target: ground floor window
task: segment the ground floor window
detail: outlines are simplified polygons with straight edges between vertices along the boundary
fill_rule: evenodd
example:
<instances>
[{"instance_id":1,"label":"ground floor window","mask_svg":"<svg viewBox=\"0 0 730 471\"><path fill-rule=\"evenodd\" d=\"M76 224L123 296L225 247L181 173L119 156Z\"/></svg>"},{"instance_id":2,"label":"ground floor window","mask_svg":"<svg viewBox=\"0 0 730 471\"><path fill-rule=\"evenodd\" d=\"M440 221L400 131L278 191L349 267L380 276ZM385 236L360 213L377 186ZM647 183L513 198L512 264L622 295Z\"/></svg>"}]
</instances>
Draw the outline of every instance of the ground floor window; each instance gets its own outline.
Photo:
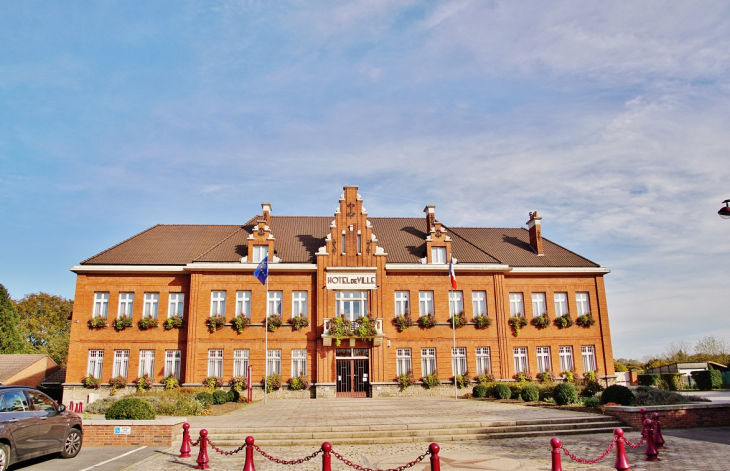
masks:
<instances>
[{"instance_id":1,"label":"ground floor window","mask_svg":"<svg viewBox=\"0 0 730 471\"><path fill-rule=\"evenodd\" d=\"M238 377L248 377L249 355L249 349L235 349L234 352L233 376Z\"/></svg>"},{"instance_id":2,"label":"ground floor window","mask_svg":"<svg viewBox=\"0 0 730 471\"><path fill-rule=\"evenodd\" d=\"M437 370L436 367L436 348L422 348L421 356L422 370L422 376L427 376L435 374Z\"/></svg>"},{"instance_id":3,"label":"ground floor window","mask_svg":"<svg viewBox=\"0 0 730 471\"><path fill-rule=\"evenodd\" d=\"M561 371L571 371L574 369L573 354L572 346L560 346L559 349L560 361L561 367Z\"/></svg>"},{"instance_id":4,"label":"ground floor window","mask_svg":"<svg viewBox=\"0 0 730 471\"><path fill-rule=\"evenodd\" d=\"M165 366L164 377L166 378L172 376L179 380L180 379L181 361L181 350L167 350L165 353Z\"/></svg>"},{"instance_id":5,"label":"ground floor window","mask_svg":"<svg viewBox=\"0 0 730 471\"><path fill-rule=\"evenodd\" d=\"M396 359L397 375L400 376L412 371L411 348L401 348L396 350Z\"/></svg>"},{"instance_id":6,"label":"ground floor window","mask_svg":"<svg viewBox=\"0 0 730 471\"><path fill-rule=\"evenodd\" d=\"M467 365L466 348L460 347L452 348L452 372L454 376L458 375L462 375L466 374L467 370Z\"/></svg>"},{"instance_id":7,"label":"ground floor window","mask_svg":"<svg viewBox=\"0 0 730 471\"><path fill-rule=\"evenodd\" d=\"M529 368L527 356L527 347L514 347L513 351L514 361L515 373L529 373Z\"/></svg>"},{"instance_id":8,"label":"ground floor window","mask_svg":"<svg viewBox=\"0 0 730 471\"><path fill-rule=\"evenodd\" d=\"M548 372L551 371L550 348L548 347L537 347L536 349L537 357L538 373Z\"/></svg>"},{"instance_id":9,"label":"ground floor window","mask_svg":"<svg viewBox=\"0 0 730 471\"><path fill-rule=\"evenodd\" d=\"M207 376L223 377L223 361L224 349L210 349L208 352L208 372Z\"/></svg>"},{"instance_id":10,"label":"ground floor window","mask_svg":"<svg viewBox=\"0 0 730 471\"><path fill-rule=\"evenodd\" d=\"M128 377L129 358L129 350L115 350L114 353L113 378L120 377L124 378Z\"/></svg>"},{"instance_id":11,"label":"ground floor window","mask_svg":"<svg viewBox=\"0 0 730 471\"><path fill-rule=\"evenodd\" d=\"M582 357L583 361L583 366L584 372L592 371L596 371L596 367L595 350L594 346L581 346Z\"/></svg>"},{"instance_id":12,"label":"ground floor window","mask_svg":"<svg viewBox=\"0 0 730 471\"><path fill-rule=\"evenodd\" d=\"M490 347L476 347L476 357L477 375L487 374L491 374Z\"/></svg>"},{"instance_id":13,"label":"ground floor window","mask_svg":"<svg viewBox=\"0 0 730 471\"><path fill-rule=\"evenodd\" d=\"M292 377L307 376L307 349L293 349L292 352Z\"/></svg>"},{"instance_id":14,"label":"ground floor window","mask_svg":"<svg viewBox=\"0 0 730 471\"><path fill-rule=\"evenodd\" d=\"M266 373L267 376L270 376L275 373L276 374L281 375L281 364L282 352L279 348L274 350L267 350Z\"/></svg>"},{"instance_id":15,"label":"ground floor window","mask_svg":"<svg viewBox=\"0 0 730 471\"><path fill-rule=\"evenodd\" d=\"M151 378L154 378L154 372L155 350L140 350L139 365L138 376L141 377L145 375Z\"/></svg>"},{"instance_id":16,"label":"ground floor window","mask_svg":"<svg viewBox=\"0 0 730 471\"><path fill-rule=\"evenodd\" d=\"M104 350L89 350L88 364L87 369L87 375L92 376L98 379L102 377L103 371L103 366Z\"/></svg>"}]
</instances>

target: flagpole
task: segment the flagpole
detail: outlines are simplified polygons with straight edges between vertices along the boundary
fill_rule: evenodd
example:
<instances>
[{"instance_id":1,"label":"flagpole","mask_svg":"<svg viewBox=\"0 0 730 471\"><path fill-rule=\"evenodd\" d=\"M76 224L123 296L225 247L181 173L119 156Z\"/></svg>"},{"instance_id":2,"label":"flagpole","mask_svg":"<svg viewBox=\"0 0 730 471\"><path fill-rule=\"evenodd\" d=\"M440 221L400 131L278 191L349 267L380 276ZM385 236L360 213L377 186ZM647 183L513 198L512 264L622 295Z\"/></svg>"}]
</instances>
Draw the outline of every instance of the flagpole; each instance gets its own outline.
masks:
<instances>
[{"instance_id":1,"label":"flagpole","mask_svg":"<svg viewBox=\"0 0 730 471\"><path fill-rule=\"evenodd\" d=\"M454 384L455 400L458 400L457 375L456 360L455 362L456 346L455 336L456 328L455 324L456 310L456 301L454 298L454 313L452 316L452 334L453 338L452 361L452 365L454 372ZM454 286L454 279L452 279L453 261L453 254L451 254L449 268L449 282L451 287L450 291L450 295L449 306L451 309L451 298L453 298Z\"/></svg>"},{"instance_id":2,"label":"flagpole","mask_svg":"<svg viewBox=\"0 0 730 471\"><path fill-rule=\"evenodd\" d=\"M269 298L268 299L269 291L268 268L268 262L267 260L266 275L266 307L265 330L265 368L264 391L264 401L267 405L267 394L269 377L268 364L268 320L269 312L268 314Z\"/></svg>"}]
</instances>

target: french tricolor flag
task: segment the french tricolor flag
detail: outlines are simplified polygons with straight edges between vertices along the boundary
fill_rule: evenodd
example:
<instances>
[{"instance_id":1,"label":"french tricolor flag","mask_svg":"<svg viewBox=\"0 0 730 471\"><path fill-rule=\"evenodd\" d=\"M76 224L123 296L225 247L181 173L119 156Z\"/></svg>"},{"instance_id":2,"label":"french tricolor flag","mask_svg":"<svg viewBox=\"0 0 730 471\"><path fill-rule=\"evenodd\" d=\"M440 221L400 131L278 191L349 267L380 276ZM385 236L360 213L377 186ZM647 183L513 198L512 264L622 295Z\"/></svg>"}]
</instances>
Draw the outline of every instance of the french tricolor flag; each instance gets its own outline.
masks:
<instances>
[{"instance_id":1,"label":"french tricolor flag","mask_svg":"<svg viewBox=\"0 0 730 471\"><path fill-rule=\"evenodd\" d=\"M451 282L452 288L453 289L457 289L457 285L455 273L454 268L454 261L453 254L451 254L449 266L449 274Z\"/></svg>"}]
</instances>

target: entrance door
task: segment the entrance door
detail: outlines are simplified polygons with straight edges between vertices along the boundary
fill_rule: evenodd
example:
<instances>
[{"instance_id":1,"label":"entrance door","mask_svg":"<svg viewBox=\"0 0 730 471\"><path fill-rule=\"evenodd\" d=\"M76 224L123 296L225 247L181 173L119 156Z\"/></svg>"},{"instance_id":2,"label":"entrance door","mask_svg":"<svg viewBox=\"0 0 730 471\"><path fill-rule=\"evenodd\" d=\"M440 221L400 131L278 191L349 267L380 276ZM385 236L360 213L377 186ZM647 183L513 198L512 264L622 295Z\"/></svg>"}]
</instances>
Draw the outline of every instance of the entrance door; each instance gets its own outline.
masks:
<instances>
[{"instance_id":1,"label":"entrance door","mask_svg":"<svg viewBox=\"0 0 730 471\"><path fill-rule=\"evenodd\" d=\"M337 348L337 354L336 365L337 381L336 385L337 397L367 397L369 377L369 360L367 357L368 349L351 349Z\"/></svg>"}]
</instances>

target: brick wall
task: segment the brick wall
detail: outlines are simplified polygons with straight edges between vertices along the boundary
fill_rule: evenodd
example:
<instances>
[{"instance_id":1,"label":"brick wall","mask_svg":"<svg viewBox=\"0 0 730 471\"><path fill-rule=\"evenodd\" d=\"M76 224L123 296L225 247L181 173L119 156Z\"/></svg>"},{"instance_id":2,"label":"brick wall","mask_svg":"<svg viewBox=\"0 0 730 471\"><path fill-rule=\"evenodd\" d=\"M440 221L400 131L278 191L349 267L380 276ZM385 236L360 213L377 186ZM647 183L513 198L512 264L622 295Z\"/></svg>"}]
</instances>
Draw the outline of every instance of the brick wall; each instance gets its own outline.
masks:
<instances>
[{"instance_id":1,"label":"brick wall","mask_svg":"<svg viewBox=\"0 0 730 471\"><path fill-rule=\"evenodd\" d=\"M6 380L3 384L6 385L22 385L32 387L36 387L40 385L41 381L56 371L60 369L48 356L39 360Z\"/></svg>"},{"instance_id":2,"label":"brick wall","mask_svg":"<svg viewBox=\"0 0 730 471\"><path fill-rule=\"evenodd\" d=\"M163 446L167 447L171 446L174 440L182 431L182 425L187 419L176 417L150 421L126 420L83 420L84 444L88 446ZM115 434L115 427L129 427L131 433L127 435Z\"/></svg>"},{"instance_id":3,"label":"brick wall","mask_svg":"<svg viewBox=\"0 0 730 471\"><path fill-rule=\"evenodd\" d=\"M684 428L726 426L730 423L730 404L722 403L707 403L703 404L692 404L657 406L646 406L647 418L650 418L652 413L658 413L662 428ZM635 428L641 429L641 418L640 407L612 406L607 406L604 414L614 416L623 422Z\"/></svg>"}]
</instances>

